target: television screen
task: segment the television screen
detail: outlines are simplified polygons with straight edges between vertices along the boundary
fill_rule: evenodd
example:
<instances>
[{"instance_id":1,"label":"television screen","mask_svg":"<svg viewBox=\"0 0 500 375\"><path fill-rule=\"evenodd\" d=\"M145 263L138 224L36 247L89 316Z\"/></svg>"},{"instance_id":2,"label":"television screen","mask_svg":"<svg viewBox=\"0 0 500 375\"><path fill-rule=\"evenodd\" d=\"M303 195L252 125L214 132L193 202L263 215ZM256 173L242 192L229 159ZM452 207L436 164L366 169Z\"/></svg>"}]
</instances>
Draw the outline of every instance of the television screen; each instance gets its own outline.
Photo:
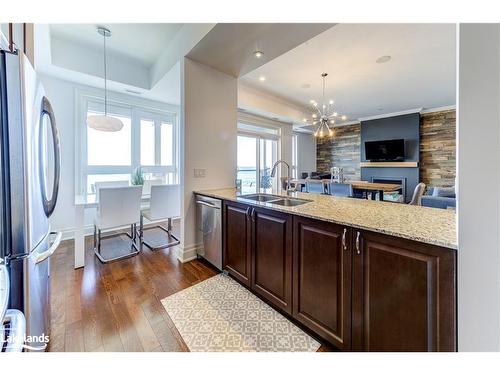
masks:
<instances>
[{"instance_id":1,"label":"television screen","mask_svg":"<svg viewBox=\"0 0 500 375\"><path fill-rule=\"evenodd\" d=\"M365 157L367 161L403 161L405 156L404 139L393 139L395 140L372 141L365 142Z\"/></svg>"}]
</instances>

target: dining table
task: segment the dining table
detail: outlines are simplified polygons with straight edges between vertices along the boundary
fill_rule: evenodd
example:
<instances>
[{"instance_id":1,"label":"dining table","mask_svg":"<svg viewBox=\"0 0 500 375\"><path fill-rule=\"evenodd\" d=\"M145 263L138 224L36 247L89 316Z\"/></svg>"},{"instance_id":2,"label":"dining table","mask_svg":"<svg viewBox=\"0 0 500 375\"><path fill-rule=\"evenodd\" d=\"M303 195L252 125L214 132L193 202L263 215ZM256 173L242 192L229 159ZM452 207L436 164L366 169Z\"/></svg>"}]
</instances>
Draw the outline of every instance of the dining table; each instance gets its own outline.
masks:
<instances>
[{"instance_id":1,"label":"dining table","mask_svg":"<svg viewBox=\"0 0 500 375\"><path fill-rule=\"evenodd\" d=\"M398 184L381 183L377 183L366 181L345 181L344 183L352 185L352 189L363 191L370 194L372 201L376 199L376 194L378 192L379 200L383 201L383 197L385 192L393 192L398 190L402 188L402 185ZM301 187L305 187L307 179L291 179L290 184ZM322 179L323 184L326 185L333 181L330 179ZM313 179L311 181L319 181Z\"/></svg>"}]
</instances>

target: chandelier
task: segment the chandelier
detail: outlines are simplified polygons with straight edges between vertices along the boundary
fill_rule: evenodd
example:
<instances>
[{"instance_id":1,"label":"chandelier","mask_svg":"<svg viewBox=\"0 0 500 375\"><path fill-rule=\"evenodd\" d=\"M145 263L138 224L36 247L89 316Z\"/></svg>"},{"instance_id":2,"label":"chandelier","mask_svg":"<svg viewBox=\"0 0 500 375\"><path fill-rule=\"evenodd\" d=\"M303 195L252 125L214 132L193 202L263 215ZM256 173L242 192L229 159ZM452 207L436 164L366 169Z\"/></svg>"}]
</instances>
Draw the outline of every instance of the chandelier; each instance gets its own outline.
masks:
<instances>
[{"instance_id":1,"label":"chandelier","mask_svg":"<svg viewBox=\"0 0 500 375\"><path fill-rule=\"evenodd\" d=\"M313 126L317 125L317 128L313 135L316 137L322 137L326 135L331 136L333 135L333 126L339 118L344 121L348 118L343 115L339 115L334 109L334 100L325 101L325 83L328 73L324 73L321 75L323 80L322 100L321 104L314 100L309 101L313 109L312 120L312 124ZM307 122L307 119L304 120Z\"/></svg>"}]
</instances>

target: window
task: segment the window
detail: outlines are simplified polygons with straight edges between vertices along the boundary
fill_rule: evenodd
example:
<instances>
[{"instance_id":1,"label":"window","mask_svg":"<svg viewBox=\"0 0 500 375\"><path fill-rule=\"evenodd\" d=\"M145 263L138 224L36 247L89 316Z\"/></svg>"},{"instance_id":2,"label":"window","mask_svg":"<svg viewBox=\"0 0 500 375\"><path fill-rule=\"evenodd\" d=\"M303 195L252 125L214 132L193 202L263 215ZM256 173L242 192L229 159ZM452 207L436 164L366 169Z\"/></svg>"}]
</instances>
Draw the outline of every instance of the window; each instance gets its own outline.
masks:
<instances>
[{"instance_id":1,"label":"window","mask_svg":"<svg viewBox=\"0 0 500 375\"><path fill-rule=\"evenodd\" d=\"M241 135L237 137L237 179L242 180L242 192L250 192L256 189L257 185L257 140L255 137L241 136Z\"/></svg>"},{"instance_id":2,"label":"window","mask_svg":"<svg viewBox=\"0 0 500 375\"><path fill-rule=\"evenodd\" d=\"M141 120L141 132L140 136L141 140L141 165L146 165L148 166L155 165L155 126L154 121L146 120Z\"/></svg>"},{"instance_id":3,"label":"window","mask_svg":"<svg viewBox=\"0 0 500 375\"><path fill-rule=\"evenodd\" d=\"M119 132L104 132L88 128L87 133L87 165L116 166L125 166L131 164L131 121L130 117L119 116L115 115L115 117L121 120L124 126ZM87 116L103 114L103 113L92 111L88 111ZM109 152L109 145L113 144L113 152Z\"/></svg>"},{"instance_id":4,"label":"window","mask_svg":"<svg viewBox=\"0 0 500 375\"><path fill-rule=\"evenodd\" d=\"M178 183L177 151L178 145L175 113L149 110L133 105L114 103L108 106L108 115L119 118L125 124L119 132L103 132L92 129L85 125L81 129L80 136L81 150L76 149L77 167L77 191L81 194L95 194L95 182L114 181L131 181L135 170L140 167L145 179L159 180L163 183L172 184ZM92 115L104 113L103 101L97 98L82 96L81 107L83 112L82 121Z\"/></svg>"},{"instance_id":5,"label":"window","mask_svg":"<svg viewBox=\"0 0 500 375\"><path fill-rule=\"evenodd\" d=\"M173 152L174 150L172 146L174 141L174 127L172 123L161 123L161 165L165 166L169 166L173 165L174 161L174 156Z\"/></svg>"}]
</instances>

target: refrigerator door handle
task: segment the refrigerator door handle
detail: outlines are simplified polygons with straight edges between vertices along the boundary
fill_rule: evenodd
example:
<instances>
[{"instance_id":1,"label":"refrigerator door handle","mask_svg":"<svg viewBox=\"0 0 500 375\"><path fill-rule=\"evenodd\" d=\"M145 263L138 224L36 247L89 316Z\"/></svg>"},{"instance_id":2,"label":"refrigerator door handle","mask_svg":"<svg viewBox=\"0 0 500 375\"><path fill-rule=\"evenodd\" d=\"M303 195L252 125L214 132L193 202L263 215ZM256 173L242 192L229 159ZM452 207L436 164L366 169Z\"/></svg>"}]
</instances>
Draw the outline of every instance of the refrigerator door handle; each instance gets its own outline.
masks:
<instances>
[{"instance_id":1,"label":"refrigerator door handle","mask_svg":"<svg viewBox=\"0 0 500 375\"><path fill-rule=\"evenodd\" d=\"M60 173L61 165L59 136L52 107L49 100L44 96L42 100L40 119L40 132L39 136L40 142L42 142L43 136L43 128L42 123L43 116L47 115L49 117L52 136L54 155L54 176L52 194L52 196L49 201L47 198L47 193L44 181L41 186L42 192L42 197L44 206L44 210L48 218L52 214L55 208L57 200L59 187ZM40 175L44 177L45 173L43 163L40 163ZM40 156L40 160L43 160L43 148L39 147Z\"/></svg>"},{"instance_id":2,"label":"refrigerator door handle","mask_svg":"<svg viewBox=\"0 0 500 375\"><path fill-rule=\"evenodd\" d=\"M50 234L54 235L55 234L56 236L54 241L47 250L37 256L35 263L36 264L38 264L44 261L50 257L56 250L60 244L62 237L62 232L51 232Z\"/></svg>"}]
</instances>

